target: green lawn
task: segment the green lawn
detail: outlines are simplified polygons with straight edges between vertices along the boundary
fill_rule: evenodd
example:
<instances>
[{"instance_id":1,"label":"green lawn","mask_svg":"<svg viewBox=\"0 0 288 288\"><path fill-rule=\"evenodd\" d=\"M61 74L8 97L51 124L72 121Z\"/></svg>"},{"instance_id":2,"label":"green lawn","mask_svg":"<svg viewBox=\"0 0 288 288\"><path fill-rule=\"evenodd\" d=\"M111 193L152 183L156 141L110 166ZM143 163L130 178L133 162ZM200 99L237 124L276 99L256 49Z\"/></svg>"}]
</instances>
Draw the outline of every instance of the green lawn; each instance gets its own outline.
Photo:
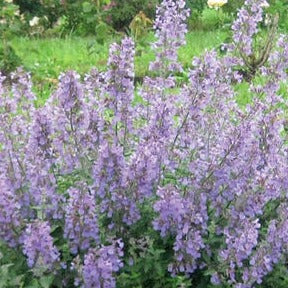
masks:
<instances>
[{"instance_id":1,"label":"green lawn","mask_svg":"<svg viewBox=\"0 0 288 288\"><path fill-rule=\"evenodd\" d=\"M101 70L105 68L108 55L109 45L111 41L102 45L96 44L93 38L82 38L73 37L64 39L55 38L51 39L40 39L18 38L13 39L11 43L16 52L20 57L26 70L31 71L34 81L39 82L58 78L59 74L64 71L72 69L77 71L81 74L88 72L92 67L96 67ZM193 57L201 54L206 49L208 50L218 46L226 39L227 33L220 30L206 32L202 31L190 32L187 36L187 45L181 48L179 54L180 61L183 63L184 67L189 67ZM141 77L147 74L149 63L153 59L154 55L149 46L149 42L153 40L153 35L148 35L144 45L137 44L135 64L136 66L136 76Z\"/></svg>"}]
</instances>

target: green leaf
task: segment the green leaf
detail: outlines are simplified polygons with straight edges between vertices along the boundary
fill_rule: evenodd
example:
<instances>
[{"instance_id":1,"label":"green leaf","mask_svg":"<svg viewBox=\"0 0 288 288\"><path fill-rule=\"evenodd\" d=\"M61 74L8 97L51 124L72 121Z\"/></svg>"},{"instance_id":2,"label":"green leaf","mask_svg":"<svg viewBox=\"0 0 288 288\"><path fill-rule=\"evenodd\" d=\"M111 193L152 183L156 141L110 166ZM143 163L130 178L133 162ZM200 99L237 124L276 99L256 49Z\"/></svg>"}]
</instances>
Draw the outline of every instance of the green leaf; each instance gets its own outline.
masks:
<instances>
[{"instance_id":1,"label":"green leaf","mask_svg":"<svg viewBox=\"0 0 288 288\"><path fill-rule=\"evenodd\" d=\"M45 276L41 277L41 279L39 281L42 287L43 288L47 288L51 287L52 282L53 283L54 278L53 274L52 276Z\"/></svg>"},{"instance_id":2,"label":"green leaf","mask_svg":"<svg viewBox=\"0 0 288 288\"><path fill-rule=\"evenodd\" d=\"M83 2L82 7L84 13L90 13L92 11L93 7L89 2Z\"/></svg>"},{"instance_id":3,"label":"green leaf","mask_svg":"<svg viewBox=\"0 0 288 288\"><path fill-rule=\"evenodd\" d=\"M7 265L2 265L0 268L1 275L6 275L4 276L8 275L9 268L12 266L14 266L14 264L5 264Z\"/></svg>"},{"instance_id":4,"label":"green leaf","mask_svg":"<svg viewBox=\"0 0 288 288\"><path fill-rule=\"evenodd\" d=\"M11 279L10 280L9 284L13 286L14 287L20 287L21 285L22 280L24 276L25 275L19 275L15 277L14 277Z\"/></svg>"},{"instance_id":5,"label":"green leaf","mask_svg":"<svg viewBox=\"0 0 288 288\"><path fill-rule=\"evenodd\" d=\"M34 279L29 283L29 287L32 288L41 288L41 286L39 282L37 281L39 280Z\"/></svg>"}]
</instances>

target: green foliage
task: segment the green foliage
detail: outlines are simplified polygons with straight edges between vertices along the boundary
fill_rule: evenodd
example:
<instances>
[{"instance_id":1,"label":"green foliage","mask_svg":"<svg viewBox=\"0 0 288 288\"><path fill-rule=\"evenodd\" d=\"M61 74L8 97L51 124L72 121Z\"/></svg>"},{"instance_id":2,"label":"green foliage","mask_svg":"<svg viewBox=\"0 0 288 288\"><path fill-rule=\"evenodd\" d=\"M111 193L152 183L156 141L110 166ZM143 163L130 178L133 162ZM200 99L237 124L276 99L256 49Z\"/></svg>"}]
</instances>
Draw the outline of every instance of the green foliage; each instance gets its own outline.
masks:
<instances>
[{"instance_id":1,"label":"green foliage","mask_svg":"<svg viewBox=\"0 0 288 288\"><path fill-rule=\"evenodd\" d=\"M19 8L18 6L11 3L5 2L3 0L2 4L0 1L0 9L1 7L0 14L0 32L3 39L4 36L5 40L12 37L10 36L17 35L21 30L21 21Z\"/></svg>"},{"instance_id":2,"label":"green foliage","mask_svg":"<svg viewBox=\"0 0 288 288\"><path fill-rule=\"evenodd\" d=\"M0 266L0 287L20 287L21 281L23 277L23 275L17 275L16 278L13 272L12 274L14 264L5 264Z\"/></svg>"},{"instance_id":3,"label":"green foliage","mask_svg":"<svg viewBox=\"0 0 288 288\"><path fill-rule=\"evenodd\" d=\"M201 29L201 19L202 13L207 5L207 1L205 0L187 0L187 6L190 10L190 16L188 20L188 25L189 29Z\"/></svg>"},{"instance_id":4,"label":"green foliage","mask_svg":"<svg viewBox=\"0 0 288 288\"><path fill-rule=\"evenodd\" d=\"M10 46L9 41L12 37L20 32L21 28L21 20L20 16L19 7L11 3L6 2L2 2L0 5L1 10L0 11L0 34L1 38L0 49L0 72L5 75L11 72L21 65L21 60L16 54L13 48Z\"/></svg>"},{"instance_id":5,"label":"green foliage","mask_svg":"<svg viewBox=\"0 0 288 288\"><path fill-rule=\"evenodd\" d=\"M53 25L57 20L63 13L63 7L60 0L14 0L14 1L18 6L19 4L21 14L25 15L27 21L31 20L34 16L41 17L47 17L47 23L45 27L46 28L51 28Z\"/></svg>"},{"instance_id":6,"label":"green foliage","mask_svg":"<svg viewBox=\"0 0 288 288\"><path fill-rule=\"evenodd\" d=\"M117 278L117 288L144 288L148 287L159 288L165 287L166 288L191 287L191 280L183 276L171 277L170 273L167 270L167 266L172 260L173 254L171 254L173 239L168 238L163 240L157 232L152 228L151 223L155 213L154 212L151 203L148 202L143 205L141 213L142 215L141 219L138 223L127 230L126 235L127 236L124 240L125 253L124 266Z\"/></svg>"},{"instance_id":7,"label":"green foliage","mask_svg":"<svg viewBox=\"0 0 288 288\"><path fill-rule=\"evenodd\" d=\"M243 5L245 1L246 0L229 0L222 8L225 13L231 14L235 16L236 16L238 9L240 9Z\"/></svg>"},{"instance_id":8,"label":"green foliage","mask_svg":"<svg viewBox=\"0 0 288 288\"><path fill-rule=\"evenodd\" d=\"M114 28L114 29L119 30L117 31L127 29L133 18L142 10L149 19L154 19L155 13L155 8L158 3L159 5L159 0L128 0L124 1L120 0L114 0L113 2L114 4L109 14L109 20Z\"/></svg>"},{"instance_id":9,"label":"green foliage","mask_svg":"<svg viewBox=\"0 0 288 288\"><path fill-rule=\"evenodd\" d=\"M64 9L65 21L63 26L66 33L74 32L78 35L83 35L81 36L90 35L95 35L99 40L99 42L103 42L105 38L111 32L111 28L103 20L108 12L104 8L111 2L108 0L82 0L80 1L70 0L65 1Z\"/></svg>"},{"instance_id":10,"label":"green foliage","mask_svg":"<svg viewBox=\"0 0 288 288\"><path fill-rule=\"evenodd\" d=\"M95 35L100 42L107 37L107 34L111 33L111 27L103 20L108 12L103 8L108 7L110 0L66 0L62 1L58 0L27 0L16 0L16 2L20 7L21 13L25 14L27 23L34 17L38 17L42 19L41 25L46 32L41 34L50 36L52 35L61 36L73 33L83 36L88 35Z\"/></svg>"},{"instance_id":11,"label":"green foliage","mask_svg":"<svg viewBox=\"0 0 288 288\"><path fill-rule=\"evenodd\" d=\"M272 272L267 275L264 279L263 283L260 283L262 284L256 286L256 288L275 288L273 287L282 288L287 288L288 286L288 273L287 266L286 268L283 264L279 264L275 266Z\"/></svg>"},{"instance_id":12,"label":"green foliage","mask_svg":"<svg viewBox=\"0 0 288 288\"><path fill-rule=\"evenodd\" d=\"M230 14L226 13L224 13L223 8L217 10L209 8L205 8L201 13L201 14L197 11L191 14L190 18L188 20L188 26L190 30L194 30L213 31L219 30L224 31L229 31L230 33L230 28L233 18Z\"/></svg>"},{"instance_id":13,"label":"green foliage","mask_svg":"<svg viewBox=\"0 0 288 288\"><path fill-rule=\"evenodd\" d=\"M288 32L288 20L287 16L288 10L288 1L286 0L270 0L269 3L270 3L270 7L267 9L267 13L274 15L277 14L279 15L279 28L284 32Z\"/></svg>"},{"instance_id":14,"label":"green foliage","mask_svg":"<svg viewBox=\"0 0 288 288\"><path fill-rule=\"evenodd\" d=\"M207 7L207 1L205 0L189 0L185 1L187 2L187 7L190 9L191 13L192 15L194 11L195 12L202 13L205 7Z\"/></svg>"},{"instance_id":15,"label":"green foliage","mask_svg":"<svg viewBox=\"0 0 288 288\"><path fill-rule=\"evenodd\" d=\"M26 260L22 253L21 253L16 249L11 249L7 247L4 243L0 242L0 288L20 287L24 287L24 282L25 284L26 279L30 277L29 273L25 275L28 271L28 266L27 268Z\"/></svg>"},{"instance_id":16,"label":"green foliage","mask_svg":"<svg viewBox=\"0 0 288 288\"><path fill-rule=\"evenodd\" d=\"M129 27L131 31L133 36L136 41L146 36L150 28L152 27L153 23L151 19L147 17L143 11L140 11L133 19L130 24Z\"/></svg>"},{"instance_id":17,"label":"green foliage","mask_svg":"<svg viewBox=\"0 0 288 288\"><path fill-rule=\"evenodd\" d=\"M22 62L18 55L16 54L14 50L9 44L6 44L0 47L0 70L3 75L7 75L11 72L15 70L16 70L17 67L21 66Z\"/></svg>"}]
</instances>

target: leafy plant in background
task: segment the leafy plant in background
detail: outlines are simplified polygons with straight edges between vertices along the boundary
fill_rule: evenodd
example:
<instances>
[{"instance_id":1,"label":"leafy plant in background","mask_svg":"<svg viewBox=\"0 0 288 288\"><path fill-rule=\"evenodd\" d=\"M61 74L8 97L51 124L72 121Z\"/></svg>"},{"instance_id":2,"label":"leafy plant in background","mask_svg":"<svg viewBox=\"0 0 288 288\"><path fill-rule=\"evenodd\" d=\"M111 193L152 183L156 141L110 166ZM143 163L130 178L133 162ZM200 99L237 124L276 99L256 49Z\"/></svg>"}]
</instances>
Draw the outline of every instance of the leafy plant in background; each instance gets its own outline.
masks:
<instances>
[{"instance_id":1,"label":"leafy plant in background","mask_svg":"<svg viewBox=\"0 0 288 288\"><path fill-rule=\"evenodd\" d=\"M146 36L150 29L153 25L153 23L151 19L147 17L143 11L140 11L132 20L129 26L130 29L134 38L136 41Z\"/></svg>"},{"instance_id":2,"label":"leafy plant in background","mask_svg":"<svg viewBox=\"0 0 288 288\"><path fill-rule=\"evenodd\" d=\"M27 23L35 17L41 18L46 17L47 21L42 24L45 24L44 27L46 29L52 28L54 24L59 18L63 13L63 8L62 1L58 0L14 0L13 2L19 6L21 15L22 14L24 14L28 22Z\"/></svg>"},{"instance_id":3,"label":"leafy plant in background","mask_svg":"<svg viewBox=\"0 0 288 288\"><path fill-rule=\"evenodd\" d=\"M2 74L7 75L21 65L21 60L16 54L14 50L9 43L12 36L20 32L22 23L21 22L20 12L18 6L13 4L12 1L2 1L0 5L1 10L0 13L0 33L1 37L0 56L0 70Z\"/></svg>"},{"instance_id":4,"label":"leafy plant in background","mask_svg":"<svg viewBox=\"0 0 288 288\"><path fill-rule=\"evenodd\" d=\"M274 15L278 14L279 18L279 26L280 30L286 33L288 29L287 13L288 11L288 3L287 1L275 0L270 0L269 2L270 6L267 10L268 13ZM268 17L267 20L268 22L272 20Z\"/></svg>"},{"instance_id":5,"label":"leafy plant in background","mask_svg":"<svg viewBox=\"0 0 288 288\"><path fill-rule=\"evenodd\" d=\"M231 14L235 16L236 17L238 11L244 4L245 0L230 0L222 7L224 8L222 8L225 13Z\"/></svg>"},{"instance_id":6,"label":"leafy plant in background","mask_svg":"<svg viewBox=\"0 0 288 288\"><path fill-rule=\"evenodd\" d=\"M206 6L207 8L207 1L199 0L194 1L192 0L187 0L186 2L187 8L189 8L191 15L194 12L202 13L202 12L205 8Z\"/></svg>"},{"instance_id":7,"label":"leafy plant in background","mask_svg":"<svg viewBox=\"0 0 288 288\"><path fill-rule=\"evenodd\" d=\"M106 0L96 1L97 0L81 1L68 0L63 3L65 17L64 30L69 33L74 31L76 34L85 36L86 35L95 35L99 42L103 42L106 36L110 34L111 28L106 24L105 19L106 15L109 10L109 5L110 1Z\"/></svg>"},{"instance_id":8,"label":"leafy plant in background","mask_svg":"<svg viewBox=\"0 0 288 288\"><path fill-rule=\"evenodd\" d=\"M43 107L35 108L30 76L20 70L13 74L11 87L3 85L4 77L1 77L0 128L0 273L5 285L14 285L11 280L21 287L136 287L225 287L246 288L269 284L269 278L265 278L276 266L274 278L284 269L287 256L287 195L288 181L287 135L285 128L287 101L279 95L281 85L287 85L288 39L282 34L265 62L255 73L262 79L261 83L252 82L248 85L253 98L247 107L237 107L234 83L244 81L237 69L243 59L232 49L222 58L214 51L208 51L203 56L193 59L186 83L178 86L175 75L184 69L178 62L177 51L185 43L186 21L189 14L184 1L164 0L157 9L155 22L156 40L152 45L156 56L150 67L153 76L145 77L141 86L136 88L134 81L134 41L127 37L110 46L107 70L100 72L94 69L83 79L72 70L60 75L58 87ZM264 0L248 0L233 27L240 25L241 30L234 31L234 44L249 40L247 49L252 49L251 38L257 34L257 25L262 16ZM252 33L241 26L243 14L249 16ZM285 283L285 279L274 279L276 283Z\"/></svg>"},{"instance_id":9,"label":"leafy plant in background","mask_svg":"<svg viewBox=\"0 0 288 288\"><path fill-rule=\"evenodd\" d=\"M207 30L212 31L221 28L222 30L226 28L227 30L230 29L230 25L233 20L231 16L227 13L223 13L229 1L219 0L212 0L210 1L187 1L187 6L191 9L191 14L188 20L188 24L189 30ZM202 5L197 5L198 2L202 3Z\"/></svg>"},{"instance_id":10,"label":"leafy plant in background","mask_svg":"<svg viewBox=\"0 0 288 288\"><path fill-rule=\"evenodd\" d=\"M186 3L186 4L190 11L190 16L188 20L188 25L190 30L191 29L198 28L198 26L200 22L200 18L204 9L207 7L207 1L203 0L187 0Z\"/></svg>"},{"instance_id":11,"label":"leafy plant in background","mask_svg":"<svg viewBox=\"0 0 288 288\"><path fill-rule=\"evenodd\" d=\"M40 19L41 25L44 30L39 34L51 36L52 35L62 36L66 34L76 33L76 34L84 36L89 35L96 35L96 38L101 42L111 31L111 27L103 20L105 20L110 1L108 0L91 0L83 1L68 0L62 1L58 0L28 1L17 0L15 1L20 7L21 13L25 14L29 22L36 18Z\"/></svg>"},{"instance_id":12,"label":"leafy plant in background","mask_svg":"<svg viewBox=\"0 0 288 288\"><path fill-rule=\"evenodd\" d=\"M279 15L279 28L284 32L286 32L288 27L287 22L287 17L284 15L287 15L288 7L288 3L287 1L277 0L269 0L268 2L269 6L266 11L265 16L264 14L265 22L268 24L273 19L270 18L272 14L272 18L277 14ZM226 5L223 6L223 11L226 13L232 14L235 16L240 8L242 7L245 1L243 0L229 0Z\"/></svg>"},{"instance_id":13,"label":"leafy plant in background","mask_svg":"<svg viewBox=\"0 0 288 288\"><path fill-rule=\"evenodd\" d=\"M129 0L125 1L117 0L113 0L113 5L109 14L109 18L110 22L114 29L118 31L120 30L124 30L129 27L129 25L135 16L142 10L146 16L151 19L154 19L155 15L155 10L156 6L159 2L159 0Z\"/></svg>"}]
</instances>

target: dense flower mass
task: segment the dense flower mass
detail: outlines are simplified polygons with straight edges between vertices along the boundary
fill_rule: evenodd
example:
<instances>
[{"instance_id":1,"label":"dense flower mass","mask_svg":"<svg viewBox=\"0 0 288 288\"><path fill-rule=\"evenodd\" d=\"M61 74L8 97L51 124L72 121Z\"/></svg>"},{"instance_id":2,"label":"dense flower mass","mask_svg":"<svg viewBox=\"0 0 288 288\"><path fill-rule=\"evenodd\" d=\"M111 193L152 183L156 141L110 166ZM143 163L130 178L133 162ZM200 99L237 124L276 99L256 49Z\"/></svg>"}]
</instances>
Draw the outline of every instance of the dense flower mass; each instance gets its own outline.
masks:
<instances>
[{"instance_id":1,"label":"dense flower mass","mask_svg":"<svg viewBox=\"0 0 288 288\"><path fill-rule=\"evenodd\" d=\"M15 194L11 191L6 179L0 178L0 192L1 190L0 197L0 240L8 243L8 245L13 247L18 244L17 229L19 228L21 221L20 208L20 204Z\"/></svg>"},{"instance_id":2,"label":"dense flower mass","mask_svg":"<svg viewBox=\"0 0 288 288\"><path fill-rule=\"evenodd\" d=\"M150 64L150 70L161 71L165 73L172 71L178 71L183 69L177 60L177 52L178 48L185 44L185 36L187 29L185 21L189 15L189 11L185 7L185 1L183 0L176 1L172 0L163 0L157 9L156 14L156 19L154 25L156 31L155 35L157 40L152 46L156 53L156 60Z\"/></svg>"},{"instance_id":3,"label":"dense flower mass","mask_svg":"<svg viewBox=\"0 0 288 288\"><path fill-rule=\"evenodd\" d=\"M42 267L47 270L52 270L55 263L59 261L59 257L60 255L57 249L54 245L52 236L50 235L51 229L48 222L41 222L40 220L36 220L34 223L28 224L23 234L23 252L27 257L27 262L29 267L42 268Z\"/></svg>"},{"instance_id":4,"label":"dense flower mass","mask_svg":"<svg viewBox=\"0 0 288 288\"><path fill-rule=\"evenodd\" d=\"M237 48L240 52L247 56L251 55L253 48L253 37L258 33L259 29L258 25L263 19L263 10L268 4L266 0L246 0L244 6L239 10L236 21L232 24L232 29L234 33L233 35L233 39Z\"/></svg>"},{"instance_id":5,"label":"dense flower mass","mask_svg":"<svg viewBox=\"0 0 288 288\"><path fill-rule=\"evenodd\" d=\"M76 254L82 250L86 250L90 248L91 244L99 242L99 237L98 222L94 200L88 189L83 182L78 184L83 187L75 188L70 188L68 191L69 195L69 199L66 207L64 237L68 239L70 246L71 253Z\"/></svg>"},{"instance_id":6,"label":"dense flower mass","mask_svg":"<svg viewBox=\"0 0 288 288\"><path fill-rule=\"evenodd\" d=\"M11 90L4 82L4 77L0 77L0 254L3 247L17 258L20 250L27 261L24 283L31 283L31 272L37 281L50 274L53 287L84 287L111 288L127 282L144 275L147 279L134 285L146 287L155 273L175 276L169 283L184 279L192 282L203 273L206 283L239 288L251 288L265 280L265 276L286 259L288 243L287 199L288 195L287 100L282 94L287 91L288 45L287 37L281 35L275 44L275 48L255 73L258 78L246 82L238 67L243 68L243 59L252 55L254 37L259 30L258 25L263 19L264 0L247 0L234 23L233 49L220 58L214 50L194 58L185 80L180 84L174 74L182 69L177 58L178 48L185 43L187 10L184 1L165 0L158 6L155 26L157 39L154 44L156 59L151 64L151 75L145 77L139 86L135 85L134 62L135 46L132 39L126 37L119 44L111 44L107 70L102 72L94 69L82 79L76 72L69 71L60 75L58 87L43 107L35 108L30 76L19 70L12 75ZM239 83L247 85L248 104L242 106L237 103ZM165 272L160 270L165 264Z\"/></svg>"},{"instance_id":7,"label":"dense flower mass","mask_svg":"<svg viewBox=\"0 0 288 288\"><path fill-rule=\"evenodd\" d=\"M85 256L82 271L84 286L88 288L95 287L95 288L102 287L112 288L116 287L116 282L113 277L113 273L117 272L123 265L119 257L123 256L122 247L123 249L123 243L120 241L114 244L118 246L111 245L98 249L90 249Z\"/></svg>"}]
</instances>

